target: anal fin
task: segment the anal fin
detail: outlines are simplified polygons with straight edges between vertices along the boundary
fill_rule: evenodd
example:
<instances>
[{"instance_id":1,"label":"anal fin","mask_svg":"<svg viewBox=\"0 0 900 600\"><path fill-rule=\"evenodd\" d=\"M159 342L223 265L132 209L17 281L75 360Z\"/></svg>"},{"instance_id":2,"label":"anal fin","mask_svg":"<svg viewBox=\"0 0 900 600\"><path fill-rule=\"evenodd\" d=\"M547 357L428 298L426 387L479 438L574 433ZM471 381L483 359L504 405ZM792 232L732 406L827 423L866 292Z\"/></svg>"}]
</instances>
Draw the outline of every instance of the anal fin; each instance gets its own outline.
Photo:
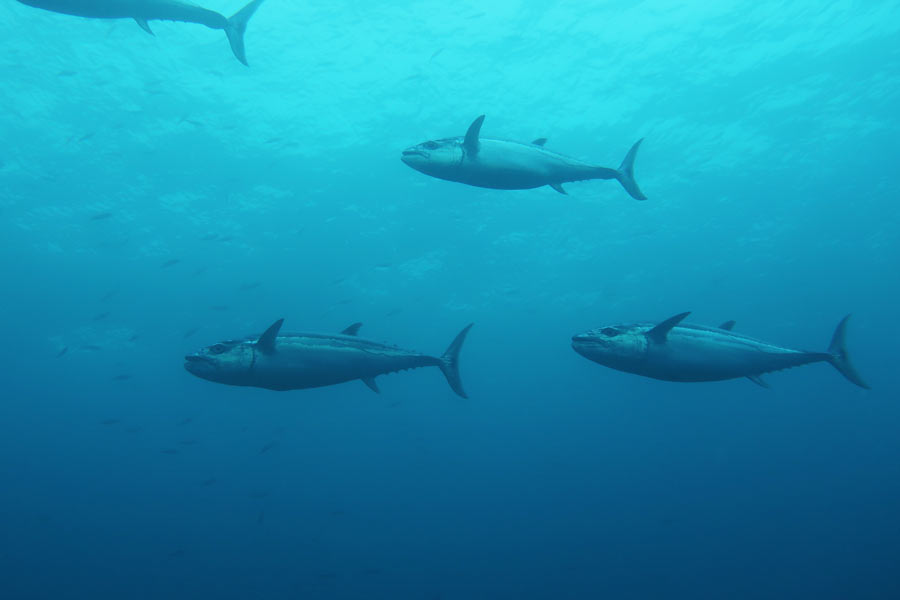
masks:
<instances>
[{"instance_id":1,"label":"anal fin","mask_svg":"<svg viewBox=\"0 0 900 600\"><path fill-rule=\"evenodd\" d=\"M763 388L769 389L772 387L759 375L751 375L746 378Z\"/></svg>"},{"instance_id":2,"label":"anal fin","mask_svg":"<svg viewBox=\"0 0 900 600\"><path fill-rule=\"evenodd\" d=\"M378 387L374 377L369 378L364 378L360 379L375 393L380 393L380 389Z\"/></svg>"},{"instance_id":3,"label":"anal fin","mask_svg":"<svg viewBox=\"0 0 900 600\"><path fill-rule=\"evenodd\" d=\"M549 186L550 187L559 193L564 195L568 195L566 191L562 186L560 183L550 183Z\"/></svg>"},{"instance_id":4,"label":"anal fin","mask_svg":"<svg viewBox=\"0 0 900 600\"><path fill-rule=\"evenodd\" d=\"M145 31L151 35L155 35L151 29L147 20L142 18L135 17L134 19L137 24Z\"/></svg>"}]
</instances>

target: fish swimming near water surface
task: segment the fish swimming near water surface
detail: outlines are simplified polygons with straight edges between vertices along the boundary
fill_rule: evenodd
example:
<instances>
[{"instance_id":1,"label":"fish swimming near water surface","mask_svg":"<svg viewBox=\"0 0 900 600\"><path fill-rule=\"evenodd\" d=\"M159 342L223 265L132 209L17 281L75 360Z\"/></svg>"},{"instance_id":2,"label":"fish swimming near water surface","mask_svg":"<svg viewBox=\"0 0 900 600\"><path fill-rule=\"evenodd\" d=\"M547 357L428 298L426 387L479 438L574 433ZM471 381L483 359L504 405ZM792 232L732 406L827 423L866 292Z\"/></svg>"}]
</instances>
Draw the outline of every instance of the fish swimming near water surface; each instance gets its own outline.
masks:
<instances>
[{"instance_id":1,"label":"fish swimming near water surface","mask_svg":"<svg viewBox=\"0 0 900 600\"><path fill-rule=\"evenodd\" d=\"M58 13L90 18L119 19L127 18L134 19L140 27L148 33L153 34L149 24L150 20L161 20L187 22L204 25L210 28L224 30L236 59L247 66L244 41L244 34L249 20L264 0L252 0L230 18L219 13L196 5L191 2L179 0L17 0L22 4Z\"/></svg>"},{"instance_id":2,"label":"fish swimming near water surface","mask_svg":"<svg viewBox=\"0 0 900 600\"><path fill-rule=\"evenodd\" d=\"M734 321L730 321L717 328L682 323L690 313L685 312L657 324L620 324L593 329L572 338L573 349L586 358L610 368L661 380L684 382L717 381L745 377L764 387L769 386L762 378L762 374L818 362L827 362L836 368L849 381L862 388L870 389L852 365L845 344L845 332L849 315L841 321L834 332L830 346L826 352L811 352L787 348L760 341L733 332Z\"/></svg>"},{"instance_id":3,"label":"fish swimming near water surface","mask_svg":"<svg viewBox=\"0 0 900 600\"><path fill-rule=\"evenodd\" d=\"M357 334L361 324L356 322L337 334L305 333L279 334L284 319L279 319L258 337L220 342L185 357L185 368L195 376L211 381L228 385L256 387L281 391L326 386L353 380L361 380L375 392L379 391L375 380L377 376L403 370L432 366L438 367L444 375L453 391L462 397L466 397L459 374L459 352L471 325L466 326L456 337L441 357L435 357L360 338Z\"/></svg>"},{"instance_id":4,"label":"fish swimming near water surface","mask_svg":"<svg viewBox=\"0 0 900 600\"><path fill-rule=\"evenodd\" d=\"M634 179L634 159L643 140L639 140L631 147L618 169L597 166L547 150L544 146L548 139L542 138L526 143L480 137L480 130L485 117L481 115L471 124L465 136L426 141L402 151L401 160L410 167L432 177L486 188L510 190L532 189L546 185L563 194L567 193L561 185L568 182L597 179L617 179L631 197L639 200L647 199Z\"/></svg>"}]
</instances>

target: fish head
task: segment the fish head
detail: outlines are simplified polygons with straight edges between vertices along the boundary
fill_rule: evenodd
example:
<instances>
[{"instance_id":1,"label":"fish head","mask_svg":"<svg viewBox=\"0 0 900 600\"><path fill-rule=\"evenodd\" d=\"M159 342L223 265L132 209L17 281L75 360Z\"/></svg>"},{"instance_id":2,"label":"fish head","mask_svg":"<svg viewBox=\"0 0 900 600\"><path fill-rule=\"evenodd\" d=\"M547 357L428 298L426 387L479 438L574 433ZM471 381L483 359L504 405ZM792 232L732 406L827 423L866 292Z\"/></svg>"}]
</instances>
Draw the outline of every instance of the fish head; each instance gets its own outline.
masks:
<instances>
[{"instance_id":1,"label":"fish head","mask_svg":"<svg viewBox=\"0 0 900 600\"><path fill-rule=\"evenodd\" d=\"M205 347L194 353L186 356L184 366L187 371L196 376L214 382L232 385L247 385L251 379L255 362L255 343L249 340L238 341L234 340L221 342Z\"/></svg>"},{"instance_id":2,"label":"fish head","mask_svg":"<svg viewBox=\"0 0 900 600\"><path fill-rule=\"evenodd\" d=\"M595 328L574 336L572 340L572 346L575 351L590 360L612 368L631 371L646 360L647 352L647 345L646 328L636 325L611 325Z\"/></svg>"},{"instance_id":3,"label":"fish head","mask_svg":"<svg viewBox=\"0 0 900 600\"><path fill-rule=\"evenodd\" d=\"M448 138L439 140L432 140L421 143L406 149L402 153L401 160L410 167L427 175L443 179L454 180L454 174L459 169L464 157L463 138Z\"/></svg>"}]
</instances>

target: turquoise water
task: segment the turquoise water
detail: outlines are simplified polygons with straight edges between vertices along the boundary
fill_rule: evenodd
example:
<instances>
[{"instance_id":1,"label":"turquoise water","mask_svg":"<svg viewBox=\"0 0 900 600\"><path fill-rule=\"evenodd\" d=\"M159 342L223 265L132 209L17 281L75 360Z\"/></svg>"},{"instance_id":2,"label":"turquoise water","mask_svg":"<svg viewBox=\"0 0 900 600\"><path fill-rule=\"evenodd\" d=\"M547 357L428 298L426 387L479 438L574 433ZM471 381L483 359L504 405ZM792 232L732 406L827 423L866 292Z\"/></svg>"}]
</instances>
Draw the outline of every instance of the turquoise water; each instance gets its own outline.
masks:
<instances>
[{"instance_id":1,"label":"turquoise water","mask_svg":"<svg viewBox=\"0 0 900 600\"><path fill-rule=\"evenodd\" d=\"M9 1L0 5L0 216L4 375L0 427L0 595L6 598L834 598L900 598L900 413L896 373L900 252L896 173L900 146L900 5L894 2L529 2L269 2L252 18L247 33L248 69L235 60L222 33L198 25L153 21L153 38L131 21L89 20L50 13ZM736 331L788 346L823 351L839 318L852 311L848 345L872 392L856 388L825 364L769 375L770 391L743 380L703 384L664 383L606 369L572 352L570 336L607 323L662 320L689 309L698 324L737 320ZM469 400L456 397L435 368L379 377L380 396L359 383L284 393L216 385L185 373L182 356L206 345L260 331L282 316L288 330L338 331L359 320L365 337L439 354L464 324L474 322L460 365ZM429 139L461 135L479 114L487 114L482 135L526 141L547 136L547 148L606 166L616 166L632 142L643 137L635 174L649 200L637 203L613 180L567 184L568 197L551 190L494 191L429 178L400 163L400 150ZM241 0L202 0L204 5L231 15Z\"/></svg>"}]
</instances>

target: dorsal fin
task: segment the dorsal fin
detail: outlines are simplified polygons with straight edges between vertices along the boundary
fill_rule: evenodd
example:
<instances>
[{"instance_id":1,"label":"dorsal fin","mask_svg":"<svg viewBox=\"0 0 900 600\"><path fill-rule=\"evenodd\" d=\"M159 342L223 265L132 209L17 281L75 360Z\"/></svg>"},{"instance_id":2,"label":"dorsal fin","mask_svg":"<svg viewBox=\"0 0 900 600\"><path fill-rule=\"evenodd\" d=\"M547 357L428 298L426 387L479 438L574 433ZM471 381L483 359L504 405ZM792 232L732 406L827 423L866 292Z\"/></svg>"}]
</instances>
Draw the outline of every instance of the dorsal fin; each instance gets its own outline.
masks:
<instances>
[{"instance_id":1,"label":"dorsal fin","mask_svg":"<svg viewBox=\"0 0 900 600\"><path fill-rule=\"evenodd\" d=\"M734 320L730 320L721 324L718 328L729 331L732 331L736 323Z\"/></svg>"},{"instance_id":2,"label":"dorsal fin","mask_svg":"<svg viewBox=\"0 0 900 600\"><path fill-rule=\"evenodd\" d=\"M135 17L134 19L139 26L150 35L155 35L151 29L147 20L142 18Z\"/></svg>"},{"instance_id":3,"label":"dorsal fin","mask_svg":"<svg viewBox=\"0 0 900 600\"><path fill-rule=\"evenodd\" d=\"M485 118L485 115L481 115L473 121L466 133L463 145L467 153L471 158L478 154L479 147L479 137L481 127Z\"/></svg>"},{"instance_id":4,"label":"dorsal fin","mask_svg":"<svg viewBox=\"0 0 900 600\"><path fill-rule=\"evenodd\" d=\"M344 335L356 336L362 324L361 322L357 322L352 324L340 332Z\"/></svg>"},{"instance_id":5,"label":"dorsal fin","mask_svg":"<svg viewBox=\"0 0 900 600\"><path fill-rule=\"evenodd\" d=\"M647 332L646 336L653 341L660 344L665 343L669 332L691 313L689 312L684 312L665 320L657 325Z\"/></svg>"},{"instance_id":6,"label":"dorsal fin","mask_svg":"<svg viewBox=\"0 0 900 600\"><path fill-rule=\"evenodd\" d=\"M273 323L260 337L255 344L262 352L267 354L274 353L276 349L276 339L284 320L283 318Z\"/></svg>"},{"instance_id":7,"label":"dorsal fin","mask_svg":"<svg viewBox=\"0 0 900 600\"><path fill-rule=\"evenodd\" d=\"M533 145L542 146L544 146L548 140L547 138L538 138L533 141L532 142Z\"/></svg>"}]
</instances>

